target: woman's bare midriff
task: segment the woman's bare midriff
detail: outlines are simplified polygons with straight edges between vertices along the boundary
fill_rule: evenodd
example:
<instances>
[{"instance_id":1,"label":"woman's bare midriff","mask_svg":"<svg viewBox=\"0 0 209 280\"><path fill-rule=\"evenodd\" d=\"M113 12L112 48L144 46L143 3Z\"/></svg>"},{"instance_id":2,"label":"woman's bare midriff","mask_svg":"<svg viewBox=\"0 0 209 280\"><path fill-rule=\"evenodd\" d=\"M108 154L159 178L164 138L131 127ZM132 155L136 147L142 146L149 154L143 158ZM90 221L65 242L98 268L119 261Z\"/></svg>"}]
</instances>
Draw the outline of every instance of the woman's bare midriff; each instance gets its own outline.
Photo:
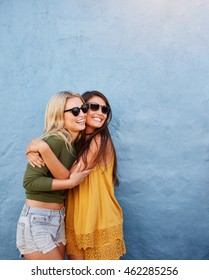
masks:
<instances>
[{"instance_id":1,"label":"woman's bare midriff","mask_svg":"<svg viewBox=\"0 0 209 280\"><path fill-rule=\"evenodd\" d=\"M34 200L26 199L26 204L30 206L35 207L45 208L53 210L61 210L64 206L64 204L55 203L43 202Z\"/></svg>"}]
</instances>

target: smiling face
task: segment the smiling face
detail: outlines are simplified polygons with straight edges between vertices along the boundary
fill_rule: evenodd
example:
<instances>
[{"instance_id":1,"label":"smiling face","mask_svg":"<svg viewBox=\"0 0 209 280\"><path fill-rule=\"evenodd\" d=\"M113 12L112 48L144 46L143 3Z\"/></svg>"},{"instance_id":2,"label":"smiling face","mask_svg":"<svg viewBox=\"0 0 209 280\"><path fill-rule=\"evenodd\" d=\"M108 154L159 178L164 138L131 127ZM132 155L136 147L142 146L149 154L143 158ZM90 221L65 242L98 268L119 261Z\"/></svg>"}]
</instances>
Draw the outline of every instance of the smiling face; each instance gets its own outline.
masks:
<instances>
[{"instance_id":1,"label":"smiling face","mask_svg":"<svg viewBox=\"0 0 209 280\"><path fill-rule=\"evenodd\" d=\"M80 112L78 116L74 116L72 112L73 111L64 112L64 122L65 128L69 131L73 138L74 139L77 137L79 132L85 129L86 115L81 109ZM72 97L74 98L68 98L65 105L65 110L68 110L76 107L81 108L81 107L83 103L80 98L76 97Z\"/></svg>"},{"instance_id":2,"label":"smiling face","mask_svg":"<svg viewBox=\"0 0 209 280\"><path fill-rule=\"evenodd\" d=\"M98 111L92 111L90 108L87 113L86 126L86 132L87 134L91 133L96 129L102 127L102 126L107 118L107 114L103 114L100 107ZM98 96L94 96L90 98L87 103L96 103L103 106L106 106L106 104L104 100L100 97Z\"/></svg>"}]
</instances>

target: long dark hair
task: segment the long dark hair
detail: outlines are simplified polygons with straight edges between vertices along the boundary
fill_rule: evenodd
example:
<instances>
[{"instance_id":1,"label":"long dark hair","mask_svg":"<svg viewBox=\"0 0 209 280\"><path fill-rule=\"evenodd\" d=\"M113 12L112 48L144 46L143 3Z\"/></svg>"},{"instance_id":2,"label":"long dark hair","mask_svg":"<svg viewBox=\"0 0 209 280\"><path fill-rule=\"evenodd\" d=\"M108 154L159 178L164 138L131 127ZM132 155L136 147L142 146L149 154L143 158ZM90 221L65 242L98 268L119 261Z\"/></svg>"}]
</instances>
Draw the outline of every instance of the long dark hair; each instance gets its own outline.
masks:
<instances>
[{"instance_id":1,"label":"long dark hair","mask_svg":"<svg viewBox=\"0 0 209 280\"><path fill-rule=\"evenodd\" d=\"M91 141L93 140L95 136L99 134L101 138L101 145L99 149L98 154L94 162L94 164L99 164L102 160L106 166L106 158L107 154L106 152L108 140L109 140L111 144L114 157L113 174L113 182L115 186L119 186L119 182L117 174L117 157L114 145L108 128L108 124L109 124L112 118L112 111L110 110L107 115L107 117L104 123L101 128L96 129L93 133L90 134L87 140L85 139L85 135L83 135L82 139L81 139L78 157L82 156L85 165L87 165L87 154L89 150ZM88 91L84 93L83 92L82 96L85 102L88 102L92 97L97 96L103 99L108 107L111 109L110 105L107 99L101 92L97 91Z\"/></svg>"}]
</instances>

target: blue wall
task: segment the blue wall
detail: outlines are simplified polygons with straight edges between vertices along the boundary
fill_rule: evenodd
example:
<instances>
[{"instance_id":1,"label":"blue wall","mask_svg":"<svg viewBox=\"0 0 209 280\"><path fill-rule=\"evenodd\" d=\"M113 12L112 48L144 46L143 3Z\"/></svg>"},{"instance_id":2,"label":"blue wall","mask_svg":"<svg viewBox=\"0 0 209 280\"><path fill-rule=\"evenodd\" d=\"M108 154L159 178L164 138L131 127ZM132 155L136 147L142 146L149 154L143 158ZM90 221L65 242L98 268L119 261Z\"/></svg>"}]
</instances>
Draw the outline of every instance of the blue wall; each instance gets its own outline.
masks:
<instances>
[{"instance_id":1,"label":"blue wall","mask_svg":"<svg viewBox=\"0 0 209 280\"><path fill-rule=\"evenodd\" d=\"M111 128L119 159L120 187L116 190L116 194L124 211L124 228L127 250L124 259L209 259L209 54L209 2L202 0L151 0L147 1L137 0L78 0L35 0L0 0L0 119L2 131L0 141L0 210L0 259L19 259L15 244L16 225L24 200L24 192L22 186L22 179L26 165L25 148L30 139L38 136L42 133L45 108L47 102L51 95L60 90L68 89L82 93L87 90L98 89L108 97L112 105L114 116Z\"/></svg>"}]
</instances>

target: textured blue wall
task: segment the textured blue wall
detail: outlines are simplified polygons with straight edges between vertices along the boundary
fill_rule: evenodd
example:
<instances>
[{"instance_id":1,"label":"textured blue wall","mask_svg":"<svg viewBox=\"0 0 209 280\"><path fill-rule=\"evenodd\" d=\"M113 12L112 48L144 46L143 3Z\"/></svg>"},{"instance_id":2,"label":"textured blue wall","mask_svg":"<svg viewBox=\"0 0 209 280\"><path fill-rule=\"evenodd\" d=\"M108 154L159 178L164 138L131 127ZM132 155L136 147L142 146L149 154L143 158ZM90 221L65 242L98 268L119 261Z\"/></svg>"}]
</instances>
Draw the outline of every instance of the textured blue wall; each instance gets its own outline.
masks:
<instances>
[{"instance_id":1,"label":"textured blue wall","mask_svg":"<svg viewBox=\"0 0 209 280\"><path fill-rule=\"evenodd\" d=\"M148 0L113 0L65 0L61 1L51 0L0 0L0 122L2 130L0 138L0 218L1 222L0 235L0 259L19 259L15 245L16 223L24 201L24 192L22 186L22 179L26 165L25 148L30 139L38 136L42 133L44 113L46 104L51 95L59 90L68 89L82 93L86 90L98 89L106 94L112 104L114 116L111 129L119 157L119 167L121 186L116 190L116 194L124 211L124 227L127 251L123 259L209 259L209 89L209 2L202 0Z\"/></svg>"}]
</instances>

